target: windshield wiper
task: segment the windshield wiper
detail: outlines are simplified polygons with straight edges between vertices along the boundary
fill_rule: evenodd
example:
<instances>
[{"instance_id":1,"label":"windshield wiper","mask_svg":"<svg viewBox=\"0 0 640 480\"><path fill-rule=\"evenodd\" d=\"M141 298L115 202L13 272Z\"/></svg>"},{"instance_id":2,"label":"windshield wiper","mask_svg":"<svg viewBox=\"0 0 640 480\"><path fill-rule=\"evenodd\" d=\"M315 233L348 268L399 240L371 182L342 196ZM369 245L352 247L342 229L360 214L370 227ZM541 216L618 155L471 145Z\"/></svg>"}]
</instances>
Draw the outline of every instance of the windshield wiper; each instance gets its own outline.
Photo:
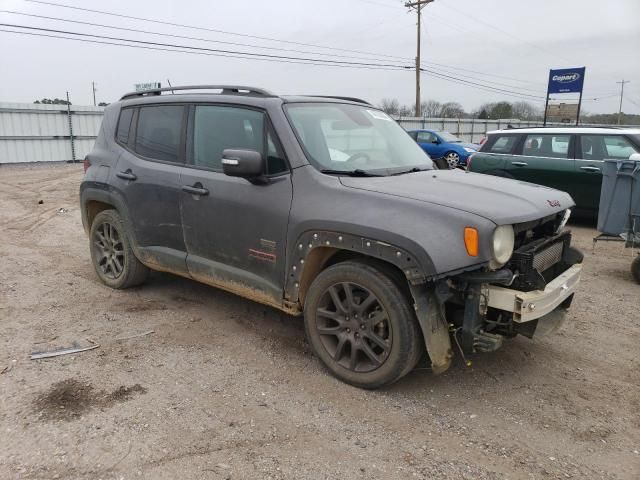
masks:
<instances>
[{"instance_id":1,"label":"windshield wiper","mask_svg":"<svg viewBox=\"0 0 640 480\"><path fill-rule=\"evenodd\" d=\"M394 176L399 175L410 173L420 172L430 170L432 169L427 168L413 167L410 169L401 171L393 173L392 175Z\"/></svg>"},{"instance_id":2,"label":"windshield wiper","mask_svg":"<svg viewBox=\"0 0 640 480\"><path fill-rule=\"evenodd\" d=\"M323 169L320 170L321 173L330 174L346 175L354 177L379 177L384 175L369 172L361 169L347 170Z\"/></svg>"}]
</instances>

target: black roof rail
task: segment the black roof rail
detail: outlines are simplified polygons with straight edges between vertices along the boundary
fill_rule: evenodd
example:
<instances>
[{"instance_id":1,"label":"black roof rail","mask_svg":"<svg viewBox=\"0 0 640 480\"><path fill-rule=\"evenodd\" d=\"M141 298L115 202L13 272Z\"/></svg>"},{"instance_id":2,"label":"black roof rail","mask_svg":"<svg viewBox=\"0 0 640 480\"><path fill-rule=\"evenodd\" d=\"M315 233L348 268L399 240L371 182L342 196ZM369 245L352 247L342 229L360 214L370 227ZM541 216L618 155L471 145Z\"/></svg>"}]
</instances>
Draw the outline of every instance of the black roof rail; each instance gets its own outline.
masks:
<instances>
[{"instance_id":1,"label":"black roof rail","mask_svg":"<svg viewBox=\"0 0 640 480\"><path fill-rule=\"evenodd\" d=\"M189 90L222 90L221 94L245 94L269 97L274 97L274 94L266 90L254 87L231 85L195 85L193 86L179 86L159 88L139 91L127 93L119 99L122 100L153 95L160 95L164 92L171 92Z\"/></svg>"},{"instance_id":2,"label":"black roof rail","mask_svg":"<svg viewBox=\"0 0 640 480\"><path fill-rule=\"evenodd\" d=\"M511 130L534 129L543 129L566 128L591 128L598 129L596 128L607 129L618 129L622 130L632 128L634 127L628 127L616 125L598 125L580 124L578 125L551 125L541 126L511 127L502 127L498 130Z\"/></svg>"},{"instance_id":3,"label":"black roof rail","mask_svg":"<svg viewBox=\"0 0 640 480\"><path fill-rule=\"evenodd\" d=\"M342 96L335 96L315 95L310 95L310 97L319 98L335 99L355 102L357 103L361 103L367 105L373 106L371 103L359 98L354 97Z\"/></svg>"}]
</instances>

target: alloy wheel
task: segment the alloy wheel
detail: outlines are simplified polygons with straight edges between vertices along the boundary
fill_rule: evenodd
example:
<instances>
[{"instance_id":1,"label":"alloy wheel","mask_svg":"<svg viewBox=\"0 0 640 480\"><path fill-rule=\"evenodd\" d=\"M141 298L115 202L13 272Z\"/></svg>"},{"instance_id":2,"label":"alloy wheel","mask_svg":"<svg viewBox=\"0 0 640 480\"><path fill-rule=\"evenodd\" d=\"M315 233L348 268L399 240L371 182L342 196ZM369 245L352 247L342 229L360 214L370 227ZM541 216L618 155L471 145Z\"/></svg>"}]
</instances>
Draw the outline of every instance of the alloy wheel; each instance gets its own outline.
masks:
<instances>
[{"instance_id":1,"label":"alloy wheel","mask_svg":"<svg viewBox=\"0 0 640 480\"><path fill-rule=\"evenodd\" d=\"M458 154L454 152L449 152L445 157L445 159L451 169L458 167L460 160L460 158Z\"/></svg>"},{"instance_id":2,"label":"alloy wheel","mask_svg":"<svg viewBox=\"0 0 640 480\"><path fill-rule=\"evenodd\" d=\"M95 229L95 237L93 243L96 255L95 256L98 267L104 276L112 279L116 279L122 275L125 265L125 258L124 247L121 236L116 227L110 223L104 222Z\"/></svg>"},{"instance_id":3,"label":"alloy wheel","mask_svg":"<svg viewBox=\"0 0 640 480\"><path fill-rule=\"evenodd\" d=\"M341 282L333 285L326 289L321 298L316 311L316 328L325 349L336 363L352 371L361 373L373 371L382 365L390 353L392 342L391 322L385 309L378 298L370 290L351 282Z\"/></svg>"}]
</instances>

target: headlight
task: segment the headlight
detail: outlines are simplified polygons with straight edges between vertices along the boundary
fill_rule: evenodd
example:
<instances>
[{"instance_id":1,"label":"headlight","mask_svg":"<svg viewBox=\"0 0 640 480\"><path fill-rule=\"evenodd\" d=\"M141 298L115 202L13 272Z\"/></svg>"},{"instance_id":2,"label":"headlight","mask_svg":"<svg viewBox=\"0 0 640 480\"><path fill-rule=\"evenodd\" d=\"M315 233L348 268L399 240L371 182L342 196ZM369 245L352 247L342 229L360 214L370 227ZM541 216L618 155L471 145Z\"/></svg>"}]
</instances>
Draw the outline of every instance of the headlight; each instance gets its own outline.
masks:
<instances>
[{"instance_id":1,"label":"headlight","mask_svg":"<svg viewBox=\"0 0 640 480\"><path fill-rule=\"evenodd\" d=\"M512 255L514 247L515 237L513 227L510 225L503 225L497 227L494 231L492 244L493 258L490 263L490 267L495 269L501 267L508 262Z\"/></svg>"},{"instance_id":2,"label":"headlight","mask_svg":"<svg viewBox=\"0 0 640 480\"><path fill-rule=\"evenodd\" d=\"M471 153L476 152L476 150L471 148L465 147L464 148L464 149L466 152Z\"/></svg>"}]
</instances>

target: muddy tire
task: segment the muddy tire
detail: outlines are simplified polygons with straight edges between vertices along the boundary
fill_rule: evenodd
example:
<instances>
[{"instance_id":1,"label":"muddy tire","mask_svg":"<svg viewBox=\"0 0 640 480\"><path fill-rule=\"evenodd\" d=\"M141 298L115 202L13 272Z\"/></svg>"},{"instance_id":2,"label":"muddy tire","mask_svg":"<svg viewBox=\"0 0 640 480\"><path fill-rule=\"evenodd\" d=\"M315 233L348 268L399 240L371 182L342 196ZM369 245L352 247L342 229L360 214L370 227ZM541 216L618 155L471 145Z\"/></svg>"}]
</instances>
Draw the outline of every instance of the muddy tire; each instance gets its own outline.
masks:
<instances>
[{"instance_id":1,"label":"muddy tire","mask_svg":"<svg viewBox=\"0 0 640 480\"><path fill-rule=\"evenodd\" d=\"M307 294L304 309L305 332L314 352L333 375L345 382L360 388L374 389L396 382L415 366L423 351L422 335L411 303L395 282L380 269L368 264L355 261L347 261L332 266L321 272L311 285Z\"/></svg>"},{"instance_id":2,"label":"muddy tire","mask_svg":"<svg viewBox=\"0 0 640 480\"><path fill-rule=\"evenodd\" d=\"M120 214L115 210L105 210L97 214L90 228L90 249L92 262L97 275L103 283L115 289L123 289L139 285L145 281L149 273L149 269L136 258L131 247L131 242Z\"/></svg>"},{"instance_id":3,"label":"muddy tire","mask_svg":"<svg viewBox=\"0 0 640 480\"><path fill-rule=\"evenodd\" d=\"M631 272L634 279L636 283L640 284L640 255L638 255L634 260L631 265Z\"/></svg>"}]
</instances>

